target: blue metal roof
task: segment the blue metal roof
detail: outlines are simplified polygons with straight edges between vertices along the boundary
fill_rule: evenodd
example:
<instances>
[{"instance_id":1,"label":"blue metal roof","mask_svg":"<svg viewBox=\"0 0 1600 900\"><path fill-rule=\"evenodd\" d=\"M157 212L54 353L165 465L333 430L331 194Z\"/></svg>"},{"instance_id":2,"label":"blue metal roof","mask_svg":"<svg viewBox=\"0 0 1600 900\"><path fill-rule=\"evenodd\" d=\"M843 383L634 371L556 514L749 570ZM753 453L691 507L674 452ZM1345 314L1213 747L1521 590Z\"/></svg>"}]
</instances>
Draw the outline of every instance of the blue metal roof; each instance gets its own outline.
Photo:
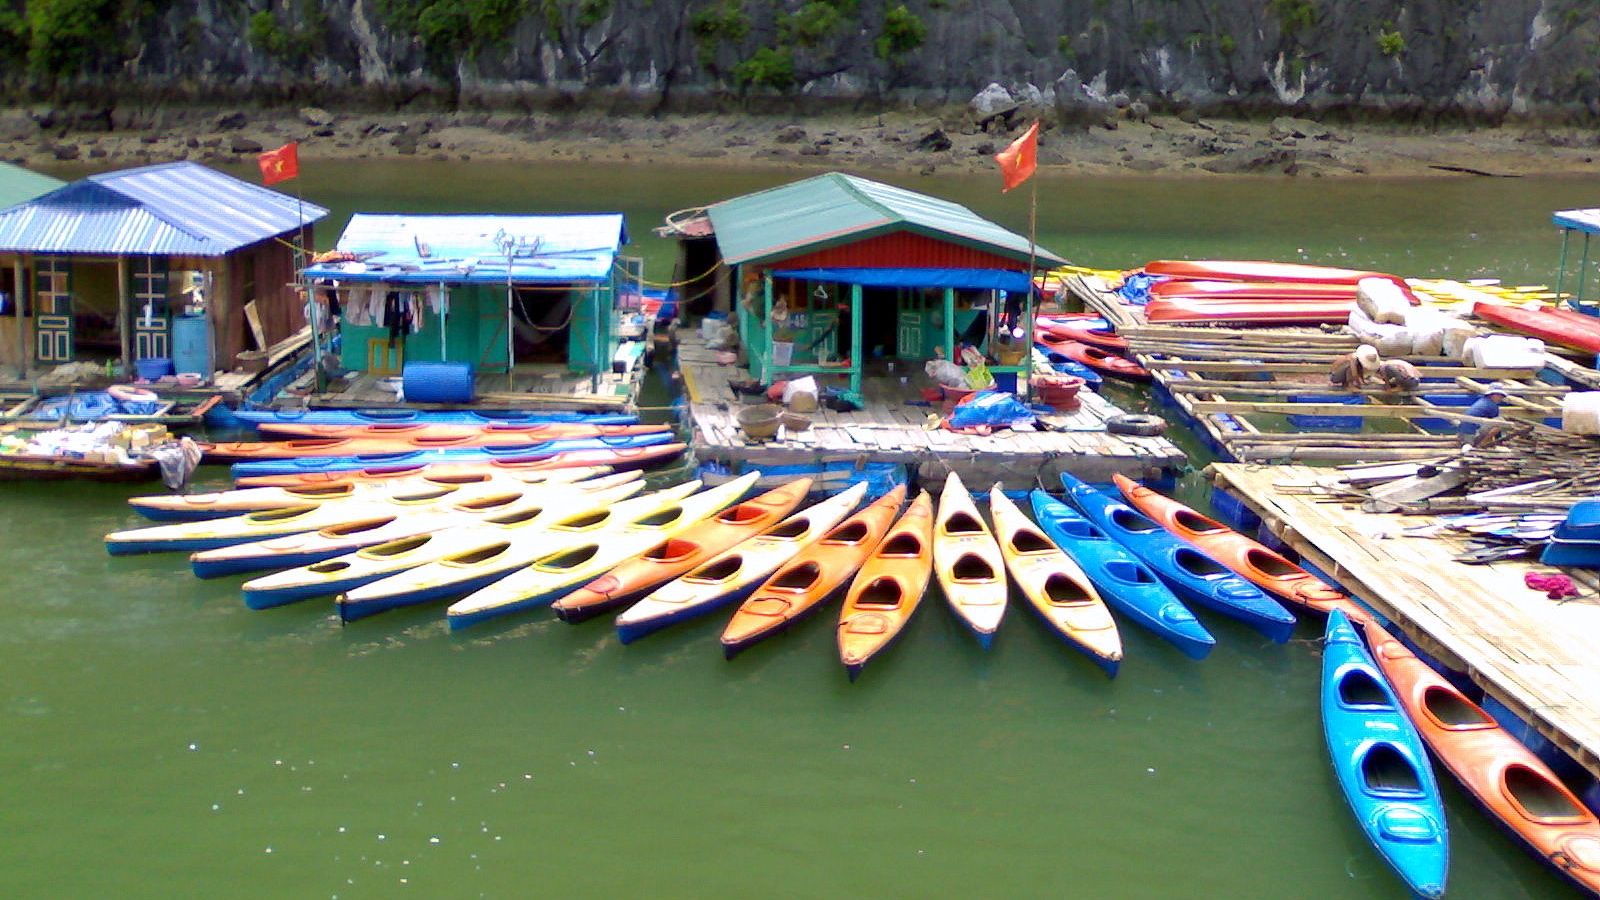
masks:
<instances>
[{"instance_id":1,"label":"blue metal roof","mask_svg":"<svg viewBox=\"0 0 1600 900\"><path fill-rule=\"evenodd\" d=\"M506 242L515 243L509 279L518 283L608 282L617 252L628 239L621 213L566 215L450 215L354 214L336 245L338 250L360 256L362 261L311 265L305 272L308 277L370 282L424 283L504 283L508 280Z\"/></svg>"},{"instance_id":2,"label":"blue metal roof","mask_svg":"<svg viewBox=\"0 0 1600 900\"><path fill-rule=\"evenodd\" d=\"M0 251L52 254L155 255L220 256L322 219L329 213L325 208L233 177L193 162L180 162L95 174L0 213Z\"/></svg>"},{"instance_id":3,"label":"blue metal roof","mask_svg":"<svg viewBox=\"0 0 1600 900\"><path fill-rule=\"evenodd\" d=\"M1575 230L1590 234L1600 233L1600 209L1592 208L1590 209L1575 209L1558 211L1552 214L1552 219L1555 224L1565 229Z\"/></svg>"}]
</instances>

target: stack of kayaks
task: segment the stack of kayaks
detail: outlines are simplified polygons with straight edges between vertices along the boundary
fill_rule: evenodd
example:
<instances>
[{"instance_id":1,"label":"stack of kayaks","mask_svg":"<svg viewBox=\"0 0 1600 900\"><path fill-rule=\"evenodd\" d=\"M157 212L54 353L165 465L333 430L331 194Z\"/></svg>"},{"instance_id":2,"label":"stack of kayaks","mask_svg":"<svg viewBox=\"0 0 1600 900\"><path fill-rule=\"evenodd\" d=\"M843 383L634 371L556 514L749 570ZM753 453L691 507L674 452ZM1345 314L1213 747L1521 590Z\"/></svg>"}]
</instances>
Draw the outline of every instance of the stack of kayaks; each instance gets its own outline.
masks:
<instances>
[{"instance_id":1,"label":"stack of kayaks","mask_svg":"<svg viewBox=\"0 0 1600 900\"><path fill-rule=\"evenodd\" d=\"M1055 354L1100 374L1126 380L1145 381L1151 379L1151 373L1136 362L1112 350L1060 337L1054 331L1036 327L1035 344L1048 353Z\"/></svg>"},{"instance_id":2,"label":"stack of kayaks","mask_svg":"<svg viewBox=\"0 0 1600 900\"><path fill-rule=\"evenodd\" d=\"M1288 263L1227 260L1158 260L1145 264L1142 273L1159 279L1151 285L1144 315L1150 323L1316 324L1345 322L1357 304L1356 288L1362 279L1378 278L1396 285L1414 305L1421 302L1403 279L1384 273Z\"/></svg>"},{"instance_id":3,"label":"stack of kayaks","mask_svg":"<svg viewBox=\"0 0 1600 900\"><path fill-rule=\"evenodd\" d=\"M382 482L422 476L432 479L470 478L499 474L513 475L571 467L607 466L616 470L641 469L658 465L678 456L688 448L682 442L628 449L565 451L532 458L494 459L476 462L430 462L385 460L364 468L315 471L300 471L275 475L245 475L236 477L236 484L242 487L306 487L359 482Z\"/></svg>"},{"instance_id":4,"label":"stack of kayaks","mask_svg":"<svg viewBox=\"0 0 1600 900\"><path fill-rule=\"evenodd\" d=\"M1181 540L1145 515L1063 472L1061 476L1068 498L1093 523L1140 558L1183 600L1199 604L1249 624L1274 641L1287 641L1293 630L1296 618L1273 599L1205 553Z\"/></svg>"},{"instance_id":5,"label":"stack of kayaks","mask_svg":"<svg viewBox=\"0 0 1600 900\"><path fill-rule=\"evenodd\" d=\"M1067 313L1048 316L1042 314L1036 318L1036 327L1039 332L1059 341L1074 341L1118 353L1125 352L1129 346L1126 339L1116 334L1114 326L1103 317L1093 313Z\"/></svg>"},{"instance_id":6,"label":"stack of kayaks","mask_svg":"<svg viewBox=\"0 0 1600 900\"><path fill-rule=\"evenodd\" d=\"M1334 769L1343 792L1364 832L1386 861L1418 896L1436 899L1444 894L1448 865L1448 838L1445 814L1436 781L1415 727L1402 711L1393 690L1367 652L1345 613L1335 609L1328 617L1322 672L1321 704L1325 735Z\"/></svg>"},{"instance_id":7,"label":"stack of kayaks","mask_svg":"<svg viewBox=\"0 0 1600 900\"><path fill-rule=\"evenodd\" d=\"M561 453L587 451L617 452L671 443L671 433L657 432L615 437L580 438L501 446L458 447L446 449L415 449L392 452L321 456L299 455L282 458L266 458L234 463L231 473L237 478L259 476L348 471L440 464L483 464L497 461L508 462L540 461ZM600 459L585 464L616 464L607 459ZM311 442L287 442L304 446Z\"/></svg>"},{"instance_id":8,"label":"stack of kayaks","mask_svg":"<svg viewBox=\"0 0 1600 900\"><path fill-rule=\"evenodd\" d=\"M618 639L626 644L666 627L742 601L773 572L830 531L854 510L866 493L866 482L860 482L845 490L792 515L759 534L715 556L680 577L659 587L619 615L615 623Z\"/></svg>"},{"instance_id":9,"label":"stack of kayaks","mask_svg":"<svg viewBox=\"0 0 1600 900\"><path fill-rule=\"evenodd\" d=\"M1592 353L1600 353L1600 318L1562 307L1550 307L1530 308L1503 303L1476 302L1473 307L1473 315L1510 330L1542 339L1547 342Z\"/></svg>"},{"instance_id":10,"label":"stack of kayaks","mask_svg":"<svg viewBox=\"0 0 1600 900\"><path fill-rule=\"evenodd\" d=\"M553 422L529 424L455 424L451 423L339 424L293 423L265 424L258 426L259 431L277 438L316 439L361 438L385 438L435 440L480 438L491 444L498 438L526 443L549 440L653 433L671 431L671 425L603 424Z\"/></svg>"},{"instance_id":11,"label":"stack of kayaks","mask_svg":"<svg viewBox=\"0 0 1600 900\"><path fill-rule=\"evenodd\" d=\"M345 457L407 454L423 451L521 450L514 455L526 456L569 449L602 449L653 445L671 442L670 426L661 425L587 426L552 425L546 427L562 431L488 430L471 434L360 434L293 438L269 441L200 443L200 447L208 460L213 462L292 459L298 457Z\"/></svg>"}]
</instances>

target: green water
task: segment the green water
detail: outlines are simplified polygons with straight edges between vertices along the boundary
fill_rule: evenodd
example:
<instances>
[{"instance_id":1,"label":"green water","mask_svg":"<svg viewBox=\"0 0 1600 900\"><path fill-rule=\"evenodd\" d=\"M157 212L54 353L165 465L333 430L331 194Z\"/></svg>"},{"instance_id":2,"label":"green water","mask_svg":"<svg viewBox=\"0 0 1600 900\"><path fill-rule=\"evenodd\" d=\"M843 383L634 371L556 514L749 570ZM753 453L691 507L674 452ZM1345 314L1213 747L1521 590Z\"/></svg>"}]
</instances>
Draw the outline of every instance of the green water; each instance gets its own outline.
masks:
<instances>
[{"instance_id":1,"label":"green water","mask_svg":"<svg viewBox=\"0 0 1600 900\"><path fill-rule=\"evenodd\" d=\"M139 523L122 502L132 488L0 484L0 896L68 896L963 896L1400 898L1405 894L1355 826L1327 766L1316 703L1319 659L1312 624L1283 647L1209 614L1218 649L1199 664L1125 624L1126 662L1113 682L1014 607L992 651L978 651L933 594L900 643L852 685L837 662L827 613L726 663L717 646L720 618L680 627L622 648L602 621L572 627L543 614L450 635L437 608L395 612L342 627L324 601L253 613L238 600L238 579L198 582L179 556L108 558L100 535ZM1295 258L1431 274L1501 273L1515 282L1552 279L1558 247L1548 210L1587 202L1600 182L1546 180L1169 182L1148 180L1044 181L1040 205L1041 243L1082 263L1115 266L1171 254ZM668 256L649 230L664 212L775 183L781 174L689 169L649 171L411 163L312 167L302 183L307 196L336 210L318 237L327 246L350 211L621 209L658 277ZM1562 884L1509 841L1444 778L1450 807L1452 897L1566 897ZM900 183L967 203L1016 229L1026 227L1026 196L999 196L992 179L911 178Z\"/></svg>"}]
</instances>

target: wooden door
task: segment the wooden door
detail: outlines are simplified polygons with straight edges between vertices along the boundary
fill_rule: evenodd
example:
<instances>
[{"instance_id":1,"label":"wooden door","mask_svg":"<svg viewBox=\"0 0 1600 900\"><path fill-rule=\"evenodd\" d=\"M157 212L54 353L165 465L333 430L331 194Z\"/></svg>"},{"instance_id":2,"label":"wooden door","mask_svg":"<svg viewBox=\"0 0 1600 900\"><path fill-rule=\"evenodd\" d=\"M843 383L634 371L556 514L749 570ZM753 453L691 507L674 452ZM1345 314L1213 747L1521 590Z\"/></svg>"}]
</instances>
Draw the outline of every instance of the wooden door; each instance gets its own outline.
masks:
<instances>
[{"instance_id":1,"label":"wooden door","mask_svg":"<svg viewBox=\"0 0 1600 900\"><path fill-rule=\"evenodd\" d=\"M70 265L64 260L45 258L38 262L35 278L35 319L36 359L42 363L69 363L74 357L74 335L72 302L70 290Z\"/></svg>"},{"instance_id":2,"label":"wooden door","mask_svg":"<svg viewBox=\"0 0 1600 900\"><path fill-rule=\"evenodd\" d=\"M925 323L928 315L922 291L908 291L902 293L898 300L899 308L896 347L896 356L901 359L921 359L928 355L924 350Z\"/></svg>"},{"instance_id":3,"label":"wooden door","mask_svg":"<svg viewBox=\"0 0 1600 900\"><path fill-rule=\"evenodd\" d=\"M134 260L132 275L132 309L135 359L171 358L170 321L167 295L168 289L168 273L163 259L145 257Z\"/></svg>"}]
</instances>

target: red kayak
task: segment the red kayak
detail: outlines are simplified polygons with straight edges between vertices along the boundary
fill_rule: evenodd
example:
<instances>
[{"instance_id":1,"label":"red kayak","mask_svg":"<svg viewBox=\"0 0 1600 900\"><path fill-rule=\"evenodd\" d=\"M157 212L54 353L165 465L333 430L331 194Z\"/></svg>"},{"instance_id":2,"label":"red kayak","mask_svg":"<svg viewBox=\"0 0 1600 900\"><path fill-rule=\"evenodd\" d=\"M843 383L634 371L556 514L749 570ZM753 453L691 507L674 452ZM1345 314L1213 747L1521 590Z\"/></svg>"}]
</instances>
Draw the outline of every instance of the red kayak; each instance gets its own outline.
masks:
<instances>
[{"instance_id":1,"label":"red kayak","mask_svg":"<svg viewBox=\"0 0 1600 900\"><path fill-rule=\"evenodd\" d=\"M1133 361L1098 348L1074 341L1061 341L1041 338L1040 343L1049 349L1106 375L1129 380L1150 380L1151 372Z\"/></svg>"},{"instance_id":2,"label":"red kayak","mask_svg":"<svg viewBox=\"0 0 1600 900\"><path fill-rule=\"evenodd\" d=\"M1267 282L1289 282L1354 285L1364 278L1379 278L1391 281L1404 288L1404 281L1396 276L1384 273L1341 268L1266 261L1214 260L1156 260L1146 264L1142 269L1148 275L1201 280Z\"/></svg>"},{"instance_id":3,"label":"red kayak","mask_svg":"<svg viewBox=\"0 0 1600 900\"><path fill-rule=\"evenodd\" d=\"M609 466L616 470L647 468L667 461L683 453L688 448L683 442L648 447L569 451L524 459L499 459L481 462L424 465L420 464L350 471L328 471L242 477L236 480L239 487L286 487L295 488L350 483L382 483L425 474L431 479L461 476L471 478L482 475L508 474L583 466Z\"/></svg>"},{"instance_id":4,"label":"red kayak","mask_svg":"<svg viewBox=\"0 0 1600 900\"><path fill-rule=\"evenodd\" d=\"M1600 319L1577 311L1557 308L1545 309L1530 309L1503 304L1478 302L1473 305L1473 315L1516 332L1539 338L1553 344L1600 354Z\"/></svg>"},{"instance_id":5,"label":"red kayak","mask_svg":"<svg viewBox=\"0 0 1600 900\"><path fill-rule=\"evenodd\" d=\"M1145 307L1146 320L1153 323L1204 323L1227 322L1243 324L1336 324L1346 322L1357 305L1353 297L1347 300L1331 299L1210 299L1198 297L1164 297L1152 299Z\"/></svg>"},{"instance_id":6,"label":"red kayak","mask_svg":"<svg viewBox=\"0 0 1600 900\"><path fill-rule=\"evenodd\" d=\"M1128 347L1127 340L1119 336L1100 315L1092 313L1070 313L1046 317L1042 316L1036 319L1036 337L1043 336L1058 341L1075 341L1115 352L1125 351Z\"/></svg>"}]
</instances>

